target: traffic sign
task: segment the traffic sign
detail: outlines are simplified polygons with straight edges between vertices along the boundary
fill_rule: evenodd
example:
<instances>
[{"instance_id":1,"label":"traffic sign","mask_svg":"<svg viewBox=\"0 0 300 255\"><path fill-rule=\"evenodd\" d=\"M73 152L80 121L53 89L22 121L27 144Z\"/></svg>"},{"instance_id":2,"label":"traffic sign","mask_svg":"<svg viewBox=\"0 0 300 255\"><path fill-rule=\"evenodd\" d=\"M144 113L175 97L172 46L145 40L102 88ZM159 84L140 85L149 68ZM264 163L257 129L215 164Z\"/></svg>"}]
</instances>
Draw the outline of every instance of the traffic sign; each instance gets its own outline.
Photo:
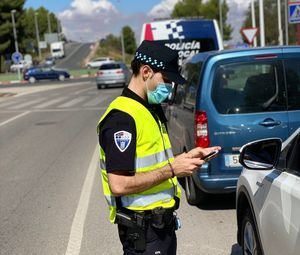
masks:
<instances>
[{"instance_id":1,"label":"traffic sign","mask_svg":"<svg viewBox=\"0 0 300 255\"><path fill-rule=\"evenodd\" d=\"M12 55L12 61L16 64L18 64L23 58L22 54L19 52L14 52Z\"/></svg>"},{"instance_id":2,"label":"traffic sign","mask_svg":"<svg viewBox=\"0 0 300 255\"><path fill-rule=\"evenodd\" d=\"M258 30L258 28L254 27L250 28L245 28L241 29L241 31L242 35L243 35L248 43L251 44L253 43L255 37L256 37Z\"/></svg>"},{"instance_id":3,"label":"traffic sign","mask_svg":"<svg viewBox=\"0 0 300 255\"><path fill-rule=\"evenodd\" d=\"M289 23L300 23L300 2L289 2L289 7L288 5L289 11Z\"/></svg>"}]
</instances>

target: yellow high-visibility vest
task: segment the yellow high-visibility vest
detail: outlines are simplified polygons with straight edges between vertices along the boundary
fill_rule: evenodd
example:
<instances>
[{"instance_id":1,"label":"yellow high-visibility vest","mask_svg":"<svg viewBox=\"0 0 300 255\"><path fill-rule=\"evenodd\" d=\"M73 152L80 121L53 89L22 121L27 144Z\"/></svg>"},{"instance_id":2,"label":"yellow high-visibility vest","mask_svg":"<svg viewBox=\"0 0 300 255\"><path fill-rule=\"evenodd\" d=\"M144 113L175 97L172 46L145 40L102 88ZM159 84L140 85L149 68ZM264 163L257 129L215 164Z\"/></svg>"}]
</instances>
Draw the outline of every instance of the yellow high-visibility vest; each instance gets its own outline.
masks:
<instances>
[{"instance_id":1,"label":"yellow high-visibility vest","mask_svg":"<svg viewBox=\"0 0 300 255\"><path fill-rule=\"evenodd\" d=\"M110 111L114 110L114 109L128 113L134 119L136 127L136 141L135 164L135 172L138 173L151 171L162 167L174 161L171 145L166 129L165 125L159 121L158 124L147 108L135 100L127 97L119 96L110 105L98 123L98 134L99 132L103 121ZM175 204L174 196L180 198L181 193L176 176L167 180L157 185L142 192L129 195L121 196L121 202L123 207L136 211L150 210L157 207L172 208ZM114 223L116 214L116 198L112 193L109 186L105 163L105 151L100 147L100 164L102 179L103 191L109 207L110 215L109 217L111 222Z\"/></svg>"}]
</instances>

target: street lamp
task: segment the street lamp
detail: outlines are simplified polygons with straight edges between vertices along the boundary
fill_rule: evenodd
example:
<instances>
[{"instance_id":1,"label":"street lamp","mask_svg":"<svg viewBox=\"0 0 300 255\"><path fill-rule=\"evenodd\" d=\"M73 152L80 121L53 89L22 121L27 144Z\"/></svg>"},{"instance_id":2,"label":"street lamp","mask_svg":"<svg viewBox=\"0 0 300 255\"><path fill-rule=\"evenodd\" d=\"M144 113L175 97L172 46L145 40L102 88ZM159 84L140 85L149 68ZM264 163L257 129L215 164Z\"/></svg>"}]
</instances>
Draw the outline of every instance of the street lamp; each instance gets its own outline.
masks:
<instances>
[{"instance_id":1,"label":"street lamp","mask_svg":"<svg viewBox=\"0 0 300 255\"><path fill-rule=\"evenodd\" d=\"M51 33L51 25L50 18L50 14L48 11L47 17L48 27L48 31L50 35Z\"/></svg>"},{"instance_id":2,"label":"street lamp","mask_svg":"<svg viewBox=\"0 0 300 255\"><path fill-rule=\"evenodd\" d=\"M220 0L219 1L219 17L220 21L219 19L220 26L220 30L222 38L223 41L223 24L222 9L222 2L224 1Z\"/></svg>"},{"instance_id":3,"label":"street lamp","mask_svg":"<svg viewBox=\"0 0 300 255\"><path fill-rule=\"evenodd\" d=\"M12 10L11 11L12 20L13 30L15 45L15 51L18 52L19 52L17 37L16 28L14 15L16 12L16 10L14 9ZM19 81L21 79L20 74L20 70L21 69L17 68L18 76Z\"/></svg>"},{"instance_id":4,"label":"street lamp","mask_svg":"<svg viewBox=\"0 0 300 255\"><path fill-rule=\"evenodd\" d=\"M40 44L39 46L40 42L39 31L37 20L38 13L35 13L35 23L36 35L37 41L38 51L40 61L41 59L41 53Z\"/></svg>"}]
</instances>

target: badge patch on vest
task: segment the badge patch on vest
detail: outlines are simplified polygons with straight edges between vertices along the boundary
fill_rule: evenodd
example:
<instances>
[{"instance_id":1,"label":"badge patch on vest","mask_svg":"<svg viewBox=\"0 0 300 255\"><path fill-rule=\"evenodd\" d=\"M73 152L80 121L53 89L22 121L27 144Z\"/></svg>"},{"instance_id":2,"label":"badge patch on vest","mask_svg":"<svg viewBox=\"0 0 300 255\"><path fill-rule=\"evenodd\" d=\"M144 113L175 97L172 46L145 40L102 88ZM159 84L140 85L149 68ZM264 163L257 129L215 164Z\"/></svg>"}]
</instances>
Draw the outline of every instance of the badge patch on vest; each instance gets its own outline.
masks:
<instances>
[{"instance_id":1,"label":"badge patch on vest","mask_svg":"<svg viewBox=\"0 0 300 255\"><path fill-rule=\"evenodd\" d=\"M123 152L129 147L132 137L131 133L130 133L126 131L119 131L115 133L114 134L114 140L117 147L121 152Z\"/></svg>"}]
</instances>

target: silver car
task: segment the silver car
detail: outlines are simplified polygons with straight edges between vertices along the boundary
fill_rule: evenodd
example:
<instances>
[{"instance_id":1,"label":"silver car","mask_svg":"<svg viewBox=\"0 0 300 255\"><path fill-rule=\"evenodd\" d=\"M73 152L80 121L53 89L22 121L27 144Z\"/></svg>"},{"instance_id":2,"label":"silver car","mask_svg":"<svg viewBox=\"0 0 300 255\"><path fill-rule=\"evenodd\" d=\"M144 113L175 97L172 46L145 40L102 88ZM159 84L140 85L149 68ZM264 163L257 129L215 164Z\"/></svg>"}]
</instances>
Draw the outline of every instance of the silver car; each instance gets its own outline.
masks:
<instances>
[{"instance_id":1,"label":"silver car","mask_svg":"<svg viewBox=\"0 0 300 255\"><path fill-rule=\"evenodd\" d=\"M300 151L300 128L298 128L283 144L279 138L270 138L249 143L241 148L240 162L244 167L243 171L238 181L237 192L237 209L238 243L243 247L243 255L300 255L300 249L300 159L299 155Z\"/></svg>"},{"instance_id":2,"label":"silver car","mask_svg":"<svg viewBox=\"0 0 300 255\"><path fill-rule=\"evenodd\" d=\"M121 86L125 87L129 82L131 76L131 72L125 64L121 62L117 62L113 63L109 63L101 65L97 73L96 80L97 87L98 89L105 88L111 86Z\"/></svg>"}]
</instances>

